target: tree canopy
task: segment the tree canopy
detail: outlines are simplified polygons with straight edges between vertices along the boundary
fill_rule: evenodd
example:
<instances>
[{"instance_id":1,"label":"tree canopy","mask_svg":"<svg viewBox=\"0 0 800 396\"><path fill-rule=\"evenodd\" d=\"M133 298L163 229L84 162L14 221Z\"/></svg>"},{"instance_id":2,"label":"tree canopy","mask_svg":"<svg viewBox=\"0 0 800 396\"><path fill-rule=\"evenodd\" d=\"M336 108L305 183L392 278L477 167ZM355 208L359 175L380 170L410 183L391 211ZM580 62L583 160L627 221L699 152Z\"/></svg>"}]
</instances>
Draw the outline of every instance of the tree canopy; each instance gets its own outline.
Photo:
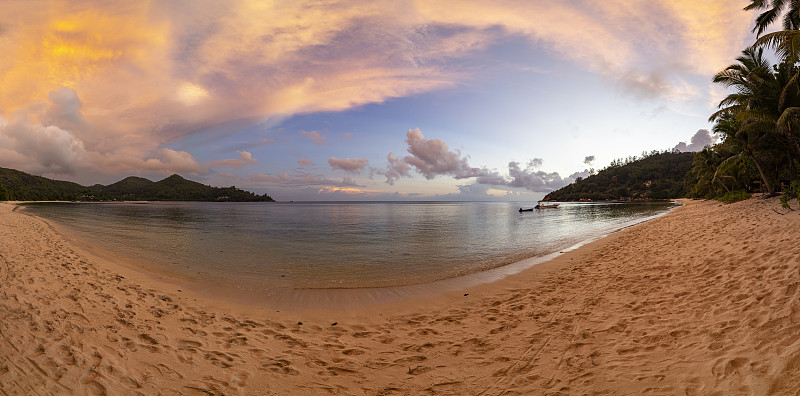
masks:
<instances>
[{"instance_id":1,"label":"tree canopy","mask_svg":"<svg viewBox=\"0 0 800 396\"><path fill-rule=\"evenodd\" d=\"M209 186L185 179L178 175L173 175L157 182L142 178L132 176L107 186L97 185L87 187L71 182L54 180L6 168L0 168L0 200L3 200L3 192L6 191L6 200L33 201L54 200L75 201L118 200L141 201L220 201L243 202L270 202L275 201L267 194L259 195L239 189L234 186L222 188Z\"/></svg>"},{"instance_id":2,"label":"tree canopy","mask_svg":"<svg viewBox=\"0 0 800 396\"><path fill-rule=\"evenodd\" d=\"M616 200L644 200L677 198L686 195L688 190L684 180L693 163L694 153L662 152L654 151L649 153L643 153L642 157L631 157L614 161L606 168L584 179L579 179L573 183L549 194L544 199L545 201Z\"/></svg>"},{"instance_id":3,"label":"tree canopy","mask_svg":"<svg viewBox=\"0 0 800 396\"><path fill-rule=\"evenodd\" d=\"M730 92L719 104L719 110L710 116L710 121L714 122L713 131L721 137L721 142L697 154L687 181L692 185L690 196L713 197L736 191L754 192L761 191L771 195L783 190L798 178L797 171L800 158L800 33L800 2L753 0L744 10L765 10L756 18L754 30L760 35L783 14L783 30L767 34L757 39L753 45L745 49L735 62L714 76L712 81L727 88ZM772 49L778 64L772 64L765 52Z\"/></svg>"}]
</instances>

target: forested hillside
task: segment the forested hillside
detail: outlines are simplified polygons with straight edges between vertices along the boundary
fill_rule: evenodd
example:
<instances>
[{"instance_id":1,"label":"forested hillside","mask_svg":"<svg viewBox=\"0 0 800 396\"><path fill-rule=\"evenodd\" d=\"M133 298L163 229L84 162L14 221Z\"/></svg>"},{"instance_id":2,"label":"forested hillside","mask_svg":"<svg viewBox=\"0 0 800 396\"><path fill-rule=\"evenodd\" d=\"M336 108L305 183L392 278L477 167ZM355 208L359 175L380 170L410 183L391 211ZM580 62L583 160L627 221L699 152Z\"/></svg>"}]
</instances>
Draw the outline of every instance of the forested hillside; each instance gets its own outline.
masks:
<instances>
[{"instance_id":1,"label":"forested hillside","mask_svg":"<svg viewBox=\"0 0 800 396\"><path fill-rule=\"evenodd\" d=\"M579 179L573 183L549 194L544 199L545 201L614 200L644 200L677 198L687 195L688 189L683 181L691 168L695 153L659 152L646 153L642 158L631 157L626 160L613 161L608 167L584 179Z\"/></svg>"},{"instance_id":2,"label":"forested hillside","mask_svg":"<svg viewBox=\"0 0 800 396\"><path fill-rule=\"evenodd\" d=\"M5 168L0 168L0 200L73 200L89 190L88 188L72 182L54 180L38 176L31 175L17 170Z\"/></svg>"},{"instance_id":3,"label":"forested hillside","mask_svg":"<svg viewBox=\"0 0 800 396\"><path fill-rule=\"evenodd\" d=\"M109 200L150 201L219 201L242 202L274 202L268 194L259 195L233 187L222 188L209 186L185 179L178 175L173 175L157 182L138 177L130 177L107 186L99 185L88 187L71 182L54 180L29 174L12 169L0 168L0 200L36 201L49 200L84 201Z\"/></svg>"}]
</instances>

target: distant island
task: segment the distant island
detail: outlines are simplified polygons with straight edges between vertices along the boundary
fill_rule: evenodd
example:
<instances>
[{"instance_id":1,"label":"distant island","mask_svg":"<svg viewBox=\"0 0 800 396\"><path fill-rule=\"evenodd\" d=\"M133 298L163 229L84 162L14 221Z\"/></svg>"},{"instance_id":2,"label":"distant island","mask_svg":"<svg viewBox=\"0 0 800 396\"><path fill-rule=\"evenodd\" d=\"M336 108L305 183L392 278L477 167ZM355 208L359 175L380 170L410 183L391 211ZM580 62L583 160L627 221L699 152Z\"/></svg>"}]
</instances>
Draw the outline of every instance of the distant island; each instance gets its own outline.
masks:
<instances>
[{"instance_id":1,"label":"distant island","mask_svg":"<svg viewBox=\"0 0 800 396\"><path fill-rule=\"evenodd\" d=\"M649 153L643 153L642 157L633 156L626 159L615 160L606 168L585 178L579 178L573 183L546 195L542 201L612 201L655 200L685 197L693 186L688 186L685 180L687 175L692 168L695 152L662 152L654 151Z\"/></svg>"},{"instance_id":2,"label":"distant island","mask_svg":"<svg viewBox=\"0 0 800 396\"><path fill-rule=\"evenodd\" d=\"M267 194L259 195L239 189L234 186L222 188L210 186L186 179L176 174L156 182L144 178L132 176L106 186L98 184L88 187L72 182L55 180L33 175L13 169L0 168L0 201L9 200L26 201L186 201L237 202L274 202L275 200Z\"/></svg>"}]
</instances>

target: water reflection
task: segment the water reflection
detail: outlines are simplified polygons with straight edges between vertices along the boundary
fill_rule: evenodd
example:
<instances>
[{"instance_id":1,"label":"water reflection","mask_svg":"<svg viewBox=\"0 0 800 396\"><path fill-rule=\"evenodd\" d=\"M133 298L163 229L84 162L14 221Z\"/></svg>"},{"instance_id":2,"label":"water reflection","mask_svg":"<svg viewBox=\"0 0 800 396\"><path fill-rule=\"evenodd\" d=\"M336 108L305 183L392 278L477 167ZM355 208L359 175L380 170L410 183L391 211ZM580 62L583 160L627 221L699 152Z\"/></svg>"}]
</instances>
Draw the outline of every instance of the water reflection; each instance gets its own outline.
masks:
<instances>
[{"instance_id":1,"label":"water reflection","mask_svg":"<svg viewBox=\"0 0 800 396\"><path fill-rule=\"evenodd\" d=\"M164 203L29 204L28 211L52 220L78 237L107 250L148 261L154 266L200 281L227 282L236 286L260 290L279 287L304 288L342 288L418 284L504 265L524 258L544 255L604 234L643 218L662 213L673 205L667 202L622 204L584 204L564 203L559 208L520 213L518 203L306 203L299 204L226 203Z\"/></svg>"}]
</instances>

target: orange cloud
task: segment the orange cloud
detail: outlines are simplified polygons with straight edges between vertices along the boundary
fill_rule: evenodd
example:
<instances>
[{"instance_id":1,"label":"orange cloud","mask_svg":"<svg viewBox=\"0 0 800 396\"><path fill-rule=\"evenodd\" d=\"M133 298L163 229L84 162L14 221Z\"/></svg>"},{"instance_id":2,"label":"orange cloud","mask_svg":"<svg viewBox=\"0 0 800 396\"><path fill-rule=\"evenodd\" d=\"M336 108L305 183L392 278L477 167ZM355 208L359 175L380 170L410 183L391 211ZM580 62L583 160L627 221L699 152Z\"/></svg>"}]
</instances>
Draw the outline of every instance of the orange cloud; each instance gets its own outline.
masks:
<instances>
[{"instance_id":1,"label":"orange cloud","mask_svg":"<svg viewBox=\"0 0 800 396\"><path fill-rule=\"evenodd\" d=\"M727 0L575 3L465 0L456 5L446 1L345 1L333 3L238 1L225 2L60 2L31 0L4 2L0 27L0 111L11 124L16 111L27 111L23 121L37 127L42 139L64 135L47 128L56 127L81 144L71 146L86 154L62 157L87 167L116 160L122 165L104 169L122 169L142 162L154 168L204 169L191 159L162 151L166 145L207 127L237 120L272 123L296 114L324 111L337 111L468 83L481 72L459 62L510 36L526 38L533 46L618 81L623 91L638 95L658 95L674 100L707 92L687 85L684 79L687 74L709 75L729 63L745 44L752 16ZM56 121L42 109L60 100L77 103L78 122ZM22 158L35 155L21 146L14 153ZM67 88L75 97L50 97Z\"/></svg>"},{"instance_id":2,"label":"orange cloud","mask_svg":"<svg viewBox=\"0 0 800 396\"><path fill-rule=\"evenodd\" d=\"M253 165L257 164L259 162L254 158L253 158L251 153L246 151L236 151L240 154L240 158L236 159L228 159L213 161L205 164L206 167L216 168L223 167L231 167L237 169L239 169L244 166Z\"/></svg>"},{"instance_id":3,"label":"orange cloud","mask_svg":"<svg viewBox=\"0 0 800 396\"><path fill-rule=\"evenodd\" d=\"M119 77L121 69L140 69L148 79L154 71L153 62L160 62L165 49L166 25L149 18L149 6L143 2L126 3L124 7L96 9L84 6L73 5L68 2L27 2L28 8L18 6L7 15L21 22L7 28L7 38L0 47L12 62L4 62L1 72L0 87L3 93L0 97L0 106L6 111L23 107L34 100L43 98L49 91L63 87L75 88L89 86L97 82L109 84L103 88L115 90L108 77ZM132 81L118 81L118 85L128 85Z\"/></svg>"}]
</instances>

